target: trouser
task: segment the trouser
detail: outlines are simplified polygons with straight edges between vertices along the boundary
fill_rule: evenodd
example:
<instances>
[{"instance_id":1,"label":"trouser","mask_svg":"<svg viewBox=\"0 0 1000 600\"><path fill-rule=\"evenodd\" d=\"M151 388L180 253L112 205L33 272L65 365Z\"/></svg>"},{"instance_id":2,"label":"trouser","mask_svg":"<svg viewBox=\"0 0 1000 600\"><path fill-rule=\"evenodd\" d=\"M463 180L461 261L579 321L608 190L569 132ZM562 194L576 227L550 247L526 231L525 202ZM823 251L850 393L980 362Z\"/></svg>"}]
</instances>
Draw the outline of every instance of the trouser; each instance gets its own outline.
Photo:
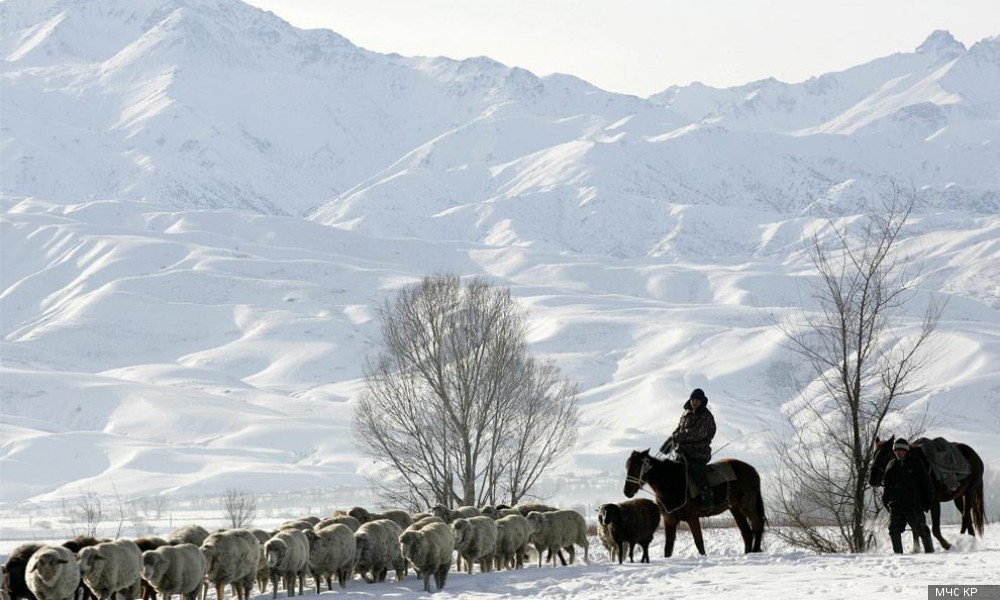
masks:
<instances>
[{"instance_id":1,"label":"trouser","mask_svg":"<svg viewBox=\"0 0 1000 600\"><path fill-rule=\"evenodd\" d=\"M924 512L919 509L905 509L901 510L891 510L890 515L889 533L894 553L902 554L902 533L908 525L921 541L923 545L925 553L933 553L933 545Z\"/></svg>"},{"instance_id":2,"label":"trouser","mask_svg":"<svg viewBox=\"0 0 1000 600\"><path fill-rule=\"evenodd\" d=\"M713 497L712 491L708 481L707 470L707 460L687 457L687 465L692 478L699 488L703 504L711 504Z\"/></svg>"}]
</instances>

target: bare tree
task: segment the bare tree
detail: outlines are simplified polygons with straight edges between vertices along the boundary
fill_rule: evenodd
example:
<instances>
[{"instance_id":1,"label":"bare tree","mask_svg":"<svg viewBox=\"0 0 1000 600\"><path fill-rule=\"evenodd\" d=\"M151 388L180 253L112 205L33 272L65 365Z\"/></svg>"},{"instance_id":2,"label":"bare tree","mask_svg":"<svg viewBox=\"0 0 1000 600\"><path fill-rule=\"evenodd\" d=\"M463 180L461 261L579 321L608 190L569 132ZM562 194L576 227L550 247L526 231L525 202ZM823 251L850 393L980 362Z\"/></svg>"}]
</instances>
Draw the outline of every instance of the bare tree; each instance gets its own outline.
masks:
<instances>
[{"instance_id":1,"label":"bare tree","mask_svg":"<svg viewBox=\"0 0 1000 600\"><path fill-rule=\"evenodd\" d=\"M377 484L384 502L421 509L438 503L449 506L505 502L516 503L527 495L543 473L575 444L578 418L575 386L552 364L530 357L525 343L526 313L507 290L477 279L464 285L456 275L426 277L421 283L404 287L380 309L385 349L365 364L365 388L355 412L355 435L359 446L385 467Z\"/></svg>"},{"instance_id":2,"label":"bare tree","mask_svg":"<svg viewBox=\"0 0 1000 600\"><path fill-rule=\"evenodd\" d=\"M779 517L793 527L777 532L794 544L825 552L864 552L872 546L874 539L870 521L879 509L867 484L876 440L887 420L901 416L904 398L922 389L917 375L930 356L925 346L943 311L943 305L931 300L918 323L906 316L905 308L913 298L914 266L899 254L900 234L914 206L914 195L894 186L890 192L881 195L881 204L852 227L830 222L826 239L817 233L808 248L820 281L812 290L818 309L792 324L777 323L791 348L808 363L813 380L803 390L795 412L789 416L792 434L780 440L777 453L782 467L778 491Z\"/></svg>"},{"instance_id":3,"label":"bare tree","mask_svg":"<svg viewBox=\"0 0 1000 600\"><path fill-rule=\"evenodd\" d=\"M222 498L222 502L224 513L224 521L228 523L231 528L248 528L252 525L257 513L257 497L250 492L246 490L234 488L227 488Z\"/></svg>"},{"instance_id":4,"label":"bare tree","mask_svg":"<svg viewBox=\"0 0 1000 600\"><path fill-rule=\"evenodd\" d=\"M104 509L101 497L94 491L82 492L75 506L67 510L64 504L64 512L70 524L70 528L74 535L88 535L95 538L99 528L104 518Z\"/></svg>"}]
</instances>

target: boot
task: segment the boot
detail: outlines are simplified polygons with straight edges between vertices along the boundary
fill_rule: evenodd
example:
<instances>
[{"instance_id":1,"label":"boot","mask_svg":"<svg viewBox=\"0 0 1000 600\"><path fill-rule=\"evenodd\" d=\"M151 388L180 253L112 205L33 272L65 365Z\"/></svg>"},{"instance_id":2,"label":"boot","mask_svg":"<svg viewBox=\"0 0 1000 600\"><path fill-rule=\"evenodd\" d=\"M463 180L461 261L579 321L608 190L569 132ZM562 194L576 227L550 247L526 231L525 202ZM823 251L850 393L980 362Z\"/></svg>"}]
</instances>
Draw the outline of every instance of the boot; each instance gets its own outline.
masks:
<instances>
[{"instance_id":1,"label":"boot","mask_svg":"<svg viewBox=\"0 0 1000 600\"><path fill-rule=\"evenodd\" d=\"M892 544L893 552L897 554L903 554L903 546L902 544L901 533L890 533L890 539Z\"/></svg>"},{"instance_id":2,"label":"boot","mask_svg":"<svg viewBox=\"0 0 1000 600\"><path fill-rule=\"evenodd\" d=\"M929 529L925 527L920 537L925 553L934 553L934 548L933 543Z\"/></svg>"}]
</instances>

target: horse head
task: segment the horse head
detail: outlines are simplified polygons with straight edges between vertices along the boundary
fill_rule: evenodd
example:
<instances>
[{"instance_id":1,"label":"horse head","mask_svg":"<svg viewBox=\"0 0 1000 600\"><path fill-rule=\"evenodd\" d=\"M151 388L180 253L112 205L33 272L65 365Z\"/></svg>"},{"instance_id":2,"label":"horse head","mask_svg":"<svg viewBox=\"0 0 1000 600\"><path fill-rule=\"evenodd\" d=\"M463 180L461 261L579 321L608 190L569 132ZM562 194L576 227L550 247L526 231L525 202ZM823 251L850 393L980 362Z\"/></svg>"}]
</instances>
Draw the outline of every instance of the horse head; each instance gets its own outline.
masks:
<instances>
[{"instance_id":1,"label":"horse head","mask_svg":"<svg viewBox=\"0 0 1000 600\"><path fill-rule=\"evenodd\" d=\"M895 439L891 434L886 440L880 440L877 436L874 443L875 447L869 477L869 485L873 487L877 487L882 485L883 476L892 456L892 449Z\"/></svg>"},{"instance_id":2,"label":"horse head","mask_svg":"<svg viewBox=\"0 0 1000 600\"><path fill-rule=\"evenodd\" d=\"M626 497L632 498L646 482L646 474L651 466L650 449L648 448L643 451L633 451L626 462L626 478L623 492Z\"/></svg>"}]
</instances>

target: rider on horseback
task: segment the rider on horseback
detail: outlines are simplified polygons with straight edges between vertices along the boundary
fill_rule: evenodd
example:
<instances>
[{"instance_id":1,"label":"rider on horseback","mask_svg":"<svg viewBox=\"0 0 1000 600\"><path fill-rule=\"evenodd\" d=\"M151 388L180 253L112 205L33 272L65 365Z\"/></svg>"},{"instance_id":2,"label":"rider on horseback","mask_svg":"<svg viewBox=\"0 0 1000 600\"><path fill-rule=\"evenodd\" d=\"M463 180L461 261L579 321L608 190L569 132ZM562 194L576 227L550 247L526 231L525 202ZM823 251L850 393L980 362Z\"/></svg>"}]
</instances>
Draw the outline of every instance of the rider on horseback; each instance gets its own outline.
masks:
<instances>
[{"instance_id":1,"label":"rider on horseback","mask_svg":"<svg viewBox=\"0 0 1000 600\"><path fill-rule=\"evenodd\" d=\"M681 416L678 426L661 447L660 451L665 454L673 450L685 458L692 477L701 491L700 502L702 506L711 506L714 502L713 492L708 482L706 467L711 455L711 442L716 432L716 426L713 415L707 408L707 398L702 389L697 388L692 391L688 400L684 405L685 412Z\"/></svg>"}]
</instances>

